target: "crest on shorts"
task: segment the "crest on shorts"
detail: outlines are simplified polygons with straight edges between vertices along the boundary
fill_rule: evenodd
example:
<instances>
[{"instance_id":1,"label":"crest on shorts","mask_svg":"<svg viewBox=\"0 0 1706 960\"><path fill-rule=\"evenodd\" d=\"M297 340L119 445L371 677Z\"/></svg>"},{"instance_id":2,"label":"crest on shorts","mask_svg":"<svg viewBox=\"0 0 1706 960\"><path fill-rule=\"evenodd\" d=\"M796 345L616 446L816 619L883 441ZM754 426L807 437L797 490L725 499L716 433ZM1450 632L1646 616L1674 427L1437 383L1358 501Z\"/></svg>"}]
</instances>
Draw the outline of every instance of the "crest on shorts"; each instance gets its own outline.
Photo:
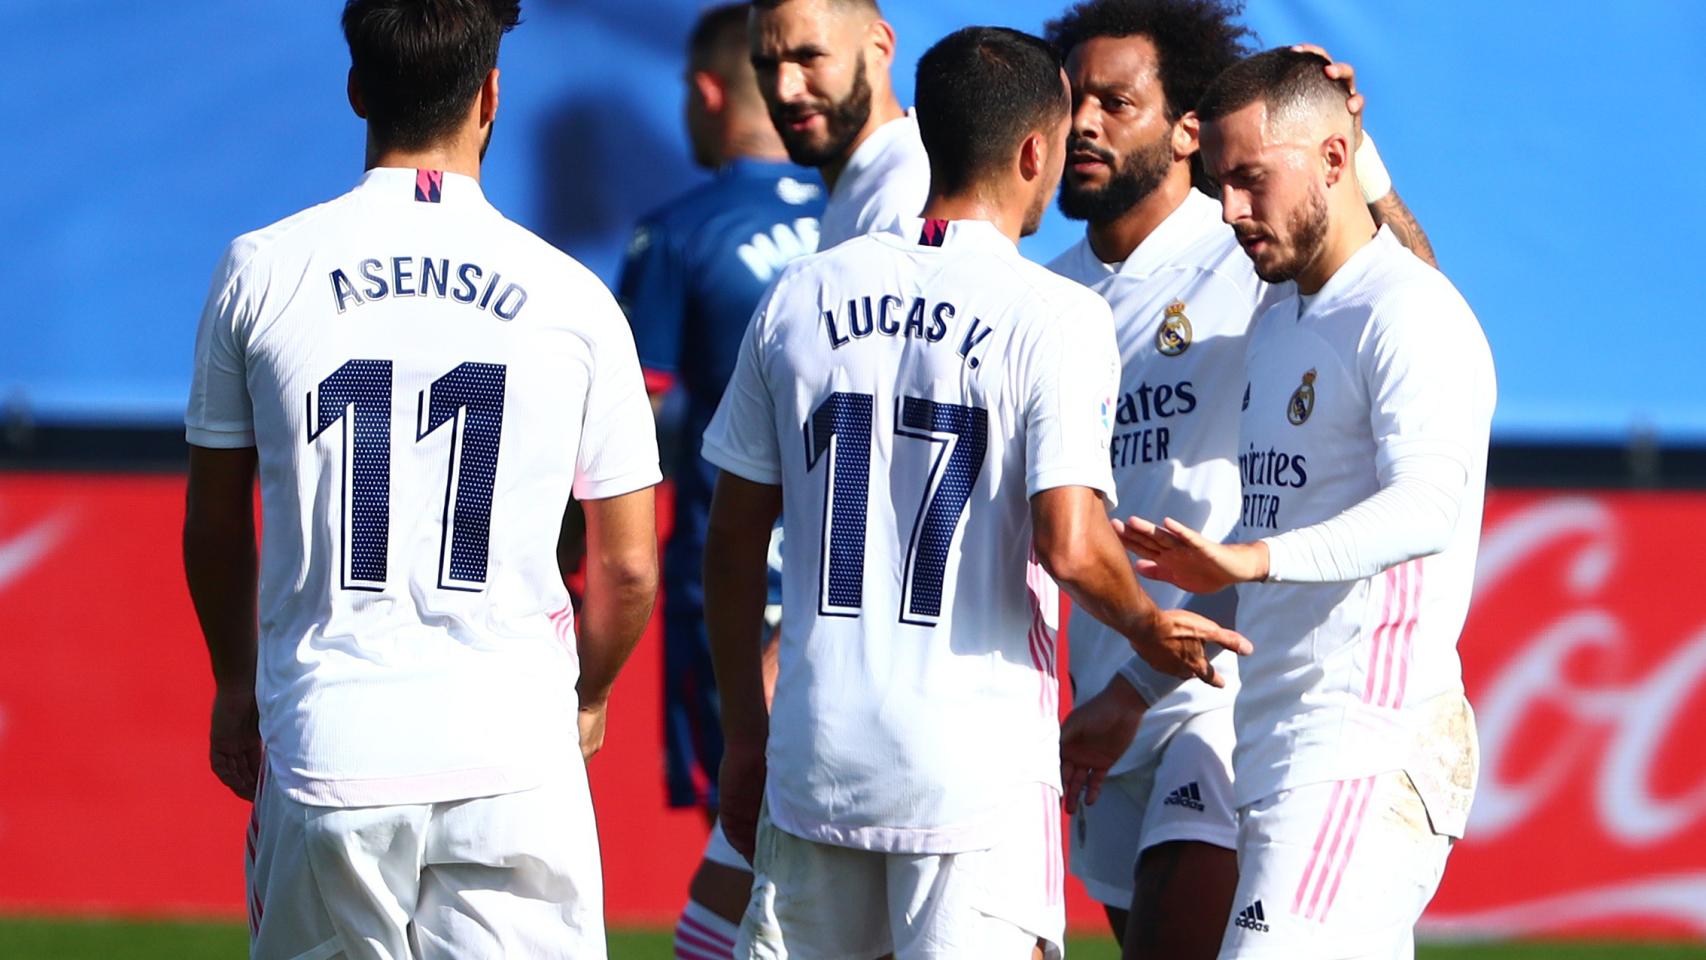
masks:
<instances>
[{"instance_id":1,"label":"crest on shorts","mask_svg":"<svg viewBox=\"0 0 1706 960\"><path fill-rule=\"evenodd\" d=\"M1304 373L1300 384L1290 396L1287 406L1287 420L1294 425L1301 425L1306 422L1312 413L1316 398L1314 383L1317 377L1317 370L1311 369Z\"/></svg>"},{"instance_id":2,"label":"crest on shorts","mask_svg":"<svg viewBox=\"0 0 1706 960\"><path fill-rule=\"evenodd\" d=\"M1192 343L1192 327L1185 313L1186 305L1181 301L1175 300L1164 308L1164 316L1156 335L1156 347L1163 356L1177 356L1185 352Z\"/></svg>"}]
</instances>

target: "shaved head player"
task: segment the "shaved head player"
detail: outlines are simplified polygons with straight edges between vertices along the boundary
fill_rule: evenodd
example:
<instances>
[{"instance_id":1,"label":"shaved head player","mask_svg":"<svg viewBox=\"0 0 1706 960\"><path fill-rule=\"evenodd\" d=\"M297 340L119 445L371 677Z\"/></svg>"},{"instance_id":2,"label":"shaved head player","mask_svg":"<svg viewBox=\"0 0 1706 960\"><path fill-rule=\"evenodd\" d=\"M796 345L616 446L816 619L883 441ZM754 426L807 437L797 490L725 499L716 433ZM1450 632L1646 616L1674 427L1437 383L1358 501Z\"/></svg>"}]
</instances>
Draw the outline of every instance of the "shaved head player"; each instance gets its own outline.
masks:
<instances>
[{"instance_id":1,"label":"shaved head player","mask_svg":"<svg viewBox=\"0 0 1706 960\"><path fill-rule=\"evenodd\" d=\"M1239 882L1220 957L1412 957L1414 924L1437 888L1453 841L1463 835L1476 778L1476 739L1456 646L1470 601L1481 521L1489 432L1496 391L1491 353L1474 314L1448 280L1405 248L1369 214L1352 160L1356 131L1340 87L1323 76L1324 59L1284 48L1243 60L1216 79L1198 105L1205 170L1220 184L1223 213L1260 278L1296 289L1256 320L1246 357L1238 463L1243 495L1238 527L1225 545L1173 519L1131 519L1125 529L1144 573L1201 594L1238 584L1239 624L1256 639L1235 707Z\"/></svg>"}]
</instances>

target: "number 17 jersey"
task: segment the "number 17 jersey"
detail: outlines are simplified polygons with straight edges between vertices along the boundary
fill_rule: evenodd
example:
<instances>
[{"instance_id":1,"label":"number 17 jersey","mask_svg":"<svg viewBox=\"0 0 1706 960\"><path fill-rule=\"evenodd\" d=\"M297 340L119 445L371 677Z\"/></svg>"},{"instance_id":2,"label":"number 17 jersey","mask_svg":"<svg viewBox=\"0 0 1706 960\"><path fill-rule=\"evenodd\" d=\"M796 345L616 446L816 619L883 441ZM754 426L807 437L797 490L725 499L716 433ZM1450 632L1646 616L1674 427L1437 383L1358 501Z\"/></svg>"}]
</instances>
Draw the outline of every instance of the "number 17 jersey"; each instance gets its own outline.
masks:
<instances>
[{"instance_id":1,"label":"number 17 jersey","mask_svg":"<svg viewBox=\"0 0 1706 960\"><path fill-rule=\"evenodd\" d=\"M576 720L578 663L568 601L554 549L568 498L602 499L641 489L659 481L655 433L629 328L613 298L593 274L491 208L475 180L442 171L378 168L343 196L233 241L216 273L201 323L186 421L188 442L206 448L257 448L263 510L256 693L270 777L299 802L335 806L430 803L529 789L579 758Z\"/></svg>"},{"instance_id":2,"label":"number 17 jersey","mask_svg":"<svg viewBox=\"0 0 1706 960\"><path fill-rule=\"evenodd\" d=\"M910 219L789 265L752 320L724 400L705 435L704 457L732 475L784 488L784 618L769 743L768 814L778 829L819 842L897 853L944 854L992 847L1013 802L1034 802L1037 783L1058 789L1058 706L1054 638L1058 593L1032 558L1029 497L1053 487L1084 486L1114 497L1108 450L1119 363L1109 307L1091 291L1030 262L989 222Z\"/></svg>"}]
</instances>

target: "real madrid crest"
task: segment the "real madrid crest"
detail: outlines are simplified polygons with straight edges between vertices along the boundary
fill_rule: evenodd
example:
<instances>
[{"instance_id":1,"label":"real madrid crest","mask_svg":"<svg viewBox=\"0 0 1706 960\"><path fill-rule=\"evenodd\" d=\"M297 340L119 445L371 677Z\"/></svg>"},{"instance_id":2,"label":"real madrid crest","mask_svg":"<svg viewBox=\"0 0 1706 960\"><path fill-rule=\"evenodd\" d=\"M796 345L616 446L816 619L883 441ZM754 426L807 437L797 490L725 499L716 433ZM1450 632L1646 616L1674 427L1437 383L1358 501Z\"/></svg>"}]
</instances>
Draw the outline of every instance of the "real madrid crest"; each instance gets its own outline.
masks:
<instances>
[{"instance_id":1,"label":"real madrid crest","mask_svg":"<svg viewBox=\"0 0 1706 960\"><path fill-rule=\"evenodd\" d=\"M1301 425L1306 422L1312 413L1316 397L1313 385L1317 377L1316 370L1311 369L1302 375L1302 382L1290 396L1287 407L1287 420L1294 425Z\"/></svg>"},{"instance_id":2,"label":"real madrid crest","mask_svg":"<svg viewBox=\"0 0 1706 960\"><path fill-rule=\"evenodd\" d=\"M1184 312L1186 308L1182 301L1175 300L1164 308L1164 317L1156 334L1156 347L1162 355L1172 357L1184 353L1192 344L1192 327Z\"/></svg>"}]
</instances>

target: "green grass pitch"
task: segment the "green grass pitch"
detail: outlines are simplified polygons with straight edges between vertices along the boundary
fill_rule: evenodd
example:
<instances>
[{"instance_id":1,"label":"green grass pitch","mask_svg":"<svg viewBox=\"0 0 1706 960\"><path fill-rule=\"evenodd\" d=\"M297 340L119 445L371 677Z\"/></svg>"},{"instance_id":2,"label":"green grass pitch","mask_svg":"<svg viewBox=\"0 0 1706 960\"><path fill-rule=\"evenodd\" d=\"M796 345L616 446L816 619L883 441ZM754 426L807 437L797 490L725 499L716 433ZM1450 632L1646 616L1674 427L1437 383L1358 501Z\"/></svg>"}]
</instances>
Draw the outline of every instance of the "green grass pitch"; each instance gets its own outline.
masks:
<instances>
[{"instance_id":1,"label":"green grass pitch","mask_svg":"<svg viewBox=\"0 0 1706 960\"><path fill-rule=\"evenodd\" d=\"M242 925L219 923L145 922L109 920L63 920L0 918L0 956L12 960L83 960L87 958L129 958L133 960L225 960L246 956L247 934ZM1637 946L1547 943L1519 945L1503 944L1424 946L1417 951L1421 960L1675 960L1706 958L1706 944L1663 946ZM609 935L611 960L672 960L671 936L663 931L616 930ZM1067 955L1075 960L1117 960L1118 953L1110 939L1082 937L1069 941Z\"/></svg>"}]
</instances>

